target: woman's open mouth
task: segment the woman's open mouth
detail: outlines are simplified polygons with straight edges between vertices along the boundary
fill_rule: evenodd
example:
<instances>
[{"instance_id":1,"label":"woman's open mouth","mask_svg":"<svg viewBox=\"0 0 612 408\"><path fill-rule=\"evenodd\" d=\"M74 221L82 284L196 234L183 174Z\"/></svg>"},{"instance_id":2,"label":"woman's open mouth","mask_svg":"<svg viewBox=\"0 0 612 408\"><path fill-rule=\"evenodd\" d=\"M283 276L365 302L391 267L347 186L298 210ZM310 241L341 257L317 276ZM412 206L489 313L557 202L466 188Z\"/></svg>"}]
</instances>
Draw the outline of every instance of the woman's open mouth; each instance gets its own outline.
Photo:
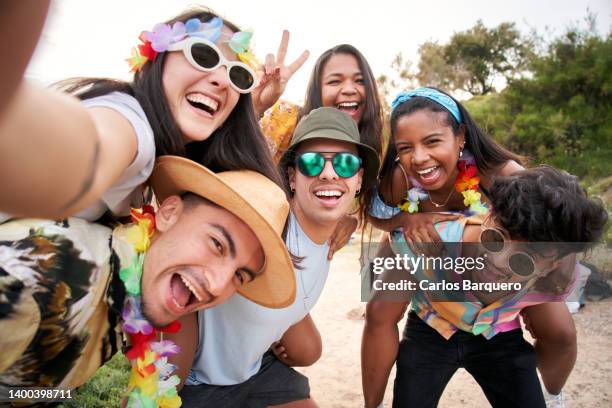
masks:
<instances>
[{"instance_id":1,"label":"woman's open mouth","mask_svg":"<svg viewBox=\"0 0 612 408\"><path fill-rule=\"evenodd\" d=\"M441 174L440 170L440 166L434 166L420 170L416 170L417 178L419 182L423 185L431 185L437 182Z\"/></svg>"},{"instance_id":2,"label":"woman's open mouth","mask_svg":"<svg viewBox=\"0 0 612 408\"><path fill-rule=\"evenodd\" d=\"M346 113L350 116L355 120L357 120L358 119L360 103L355 101L351 102L341 102L336 105L336 108Z\"/></svg>"},{"instance_id":3,"label":"woman's open mouth","mask_svg":"<svg viewBox=\"0 0 612 408\"><path fill-rule=\"evenodd\" d=\"M191 93L186 95L186 99L189 104L196 109L212 117L217 112L219 107L219 103L213 99L207 96L200 93Z\"/></svg>"}]
</instances>

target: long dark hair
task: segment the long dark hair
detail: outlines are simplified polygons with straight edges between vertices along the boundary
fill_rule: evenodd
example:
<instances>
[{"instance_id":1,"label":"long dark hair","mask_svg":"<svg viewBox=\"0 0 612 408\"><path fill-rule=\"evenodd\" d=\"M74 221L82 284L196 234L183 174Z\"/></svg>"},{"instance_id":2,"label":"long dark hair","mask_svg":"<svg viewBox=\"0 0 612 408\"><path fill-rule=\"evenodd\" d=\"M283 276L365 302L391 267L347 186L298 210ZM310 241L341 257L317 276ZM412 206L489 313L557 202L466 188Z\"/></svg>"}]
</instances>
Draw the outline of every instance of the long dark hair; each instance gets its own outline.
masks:
<instances>
[{"instance_id":1,"label":"long dark hair","mask_svg":"<svg viewBox=\"0 0 612 408\"><path fill-rule=\"evenodd\" d=\"M498 144L475 123L463 105L446 93L433 87L428 87L437 90L453 99L457 105L464 123L460 124L448 110L430 99L423 97L414 97L396 107L391 114L390 120L391 138L381 167L380 176L381 183L388 182L391 178L392 172L395 165L395 159L398 154L395 145L395 137L397 130L397 123L401 117L411 114L420 110L428 110L432 112L444 114L446 125L451 127L454 135L458 135L462 126L465 128L465 145L473 155L477 166L480 171L495 169L512 159L520 164L524 163L524 158L506 149Z\"/></svg>"},{"instance_id":2,"label":"long dark hair","mask_svg":"<svg viewBox=\"0 0 612 408\"><path fill-rule=\"evenodd\" d=\"M216 172L242 169L255 171L264 175L282 187L282 181L256 119L250 94L241 94L237 104L222 126L215 130L208 139L184 144L182 134L168 105L162 81L164 63L167 53L160 53L154 61L149 61L135 74L132 82L128 82L102 78L77 78L63 81L58 84L62 90L73 94L82 100L89 99L114 92L121 92L131 95L138 101L146 115L154 134L157 156L166 155L176 155L186 157L199 163ZM198 7L187 11L166 22L168 24L193 18L206 22L218 16L208 8ZM223 24L235 32L241 30L231 22L224 20Z\"/></svg>"},{"instance_id":3,"label":"long dark hair","mask_svg":"<svg viewBox=\"0 0 612 408\"><path fill-rule=\"evenodd\" d=\"M315 109L323 106L322 99L322 83L321 78L323 70L332 56L339 54L352 55L357 61L362 75L366 95L365 102L365 108L358 126L360 134L360 141L374 148L380 158L382 154L382 144L383 114L375 78L367 61L360 51L350 44L341 44L327 50L317 59L310 77L306 92L305 104L301 112L301 117ZM368 186L363 184L358 198L361 217L365 221L375 186L375 182Z\"/></svg>"}]
</instances>

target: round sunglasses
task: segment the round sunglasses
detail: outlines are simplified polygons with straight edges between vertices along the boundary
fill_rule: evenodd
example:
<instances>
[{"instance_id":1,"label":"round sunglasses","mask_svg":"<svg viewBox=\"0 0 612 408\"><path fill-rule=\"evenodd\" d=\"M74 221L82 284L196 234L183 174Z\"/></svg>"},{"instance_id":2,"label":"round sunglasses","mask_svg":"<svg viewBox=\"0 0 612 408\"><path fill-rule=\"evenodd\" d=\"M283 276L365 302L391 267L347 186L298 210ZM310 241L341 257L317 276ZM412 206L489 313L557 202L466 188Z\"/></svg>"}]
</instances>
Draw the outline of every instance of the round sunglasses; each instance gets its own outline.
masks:
<instances>
[{"instance_id":1,"label":"round sunglasses","mask_svg":"<svg viewBox=\"0 0 612 408\"><path fill-rule=\"evenodd\" d=\"M250 93L257 85L256 75L254 70L249 66L243 62L227 60L217 46L213 43L203 38L189 37L185 39L169 46L168 51L181 51L192 66L201 71L208 72L215 70L221 65L226 67L229 81L232 87L239 93Z\"/></svg>"},{"instance_id":2,"label":"round sunglasses","mask_svg":"<svg viewBox=\"0 0 612 408\"><path fill-rule=\"evenodd\" d=\"M502 230L491 227L483 227L481 231L479 240L484 249L493 254L501 254L510 249L509 238ZM537 268L533 256L521 251L518 251L509 256L507 265L512 272L517 275L524 278L529 277L536 273L540 274Z\"/></svg>"},{"instance_id":3,"label":"round sunglasses","mask_svg":"<svg viewBox=\"0 0 612 408\"><path fill-rule=\"evenodd\" d=\"M315 177L321 174L327 161L331 161L333 169L340 178L349 178L355 175L360 169L362 162L361 158L354 154L349 152L305 152L296 157L296 164L299 171L304 175L308 177ZM326 157L322 154L330 154L332 157Z\"/></svg>"}]
</instances>

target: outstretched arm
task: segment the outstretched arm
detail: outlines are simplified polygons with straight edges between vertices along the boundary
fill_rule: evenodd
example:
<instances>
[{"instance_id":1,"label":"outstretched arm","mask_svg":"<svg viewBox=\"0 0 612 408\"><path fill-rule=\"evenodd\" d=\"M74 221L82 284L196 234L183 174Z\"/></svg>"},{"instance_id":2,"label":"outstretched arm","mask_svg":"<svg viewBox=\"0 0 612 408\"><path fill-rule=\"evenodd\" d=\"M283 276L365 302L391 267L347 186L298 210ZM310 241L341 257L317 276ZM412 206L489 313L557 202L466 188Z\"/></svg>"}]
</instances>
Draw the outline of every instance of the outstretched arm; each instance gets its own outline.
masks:
<instances>
[{"instance_id":1,"label":"outstretched arm","mask_svg":"<svg viewBox=\"0 0 612 408\"><path fill-rule=\"evenodd\" d=\"M0 66L0 118L16 92L42 31L49 6L50 0L5 0L0 3L0 37L4 39L3 45L0 49L0 61L4 61Z\"/></svg>"},{"instance_id":2,"label":"outstretched arm","mask_svg":"<svg viewBox=\"0 0 612 408\"><path fill-rule=\"evenodd\" d=\"M123 115L109 108L98 108L86 109L73 97L54 91L37 87L23 82L0 120L0 210L16 216L51 218L63 218L74 214L96 201L120 176L137 154L137 141L134 129Z\"/></svg>"},{"instance_id":3,"label":"outstretched arm","mask_svg":"<svg viewBox=\"0 0 612 408\"><path fill-rule=\"evenodd\" d=\"M28 84L22 77L42 29L49 1L8 0L0 5L0 34L12 39L0 51L1 60L12 62L0 66L0 211L17 216L52 218L65 218L94 203L114 182L129 165L137 152L135 132L125 117L114 111L102 108L87 110L74 98L58 92Z\"/></svg>"}]
</instances>

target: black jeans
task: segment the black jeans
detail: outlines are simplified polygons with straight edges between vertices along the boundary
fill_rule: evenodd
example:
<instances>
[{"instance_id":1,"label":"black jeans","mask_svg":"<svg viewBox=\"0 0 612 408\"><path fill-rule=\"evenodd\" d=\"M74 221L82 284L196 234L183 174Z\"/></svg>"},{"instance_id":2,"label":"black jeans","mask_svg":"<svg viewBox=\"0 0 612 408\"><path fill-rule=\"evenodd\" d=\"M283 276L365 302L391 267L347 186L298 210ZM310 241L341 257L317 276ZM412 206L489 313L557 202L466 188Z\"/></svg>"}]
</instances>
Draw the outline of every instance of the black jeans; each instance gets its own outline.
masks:
<instances>
[{"instance_id":1,"label":"black jeans","mask_svg":"<svg viewBox=\"0 0 612 408\"><path fill-rule=\"evenodd\" d=\"M523 338L521 329L500 333L488 340L481 335L477 336L463 331L457 331L448 341L424 322L415 313L410 313L399 349L393 395L393 408L418 407L436 407L447 384L457 369L463 367L471 374L481 387L492 407L519 407L523 408L538 407L545 407L544 397L536 371L537 361L534 348Z\"/></svg>"}]
</instances>

